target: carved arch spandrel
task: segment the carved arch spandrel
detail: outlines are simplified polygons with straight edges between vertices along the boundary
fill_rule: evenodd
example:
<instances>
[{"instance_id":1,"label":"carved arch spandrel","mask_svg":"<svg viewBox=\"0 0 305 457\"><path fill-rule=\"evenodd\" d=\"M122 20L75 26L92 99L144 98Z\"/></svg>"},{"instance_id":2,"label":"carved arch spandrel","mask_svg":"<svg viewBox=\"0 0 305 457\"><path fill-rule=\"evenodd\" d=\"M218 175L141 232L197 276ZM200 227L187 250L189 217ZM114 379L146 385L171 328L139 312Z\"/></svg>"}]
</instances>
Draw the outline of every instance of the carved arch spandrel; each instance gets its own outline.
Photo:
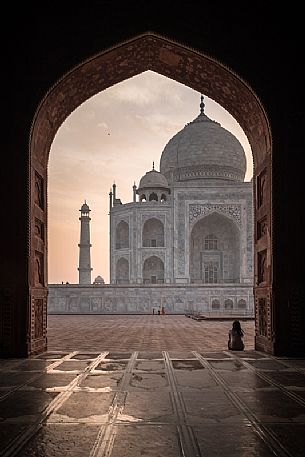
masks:
<instances>
[{"instance_id":1,"label":"carved arch spandrel","mask_svg":"<svg viewBox=\"0 0 305 457\"><path fill-rule=\"evenodd\" d=\"M271 165L271 133L267 117L260 101L248 84L230 69L215 59L161 36L148 32L104 51L83 62L62 77L48 92L38 108L33 122L30 140L30 174L31 178L29 195L30 217L29 223L30 245L30 281L29 304L33 303L31 298L35 295L34 276L35 234L35 218L41 220L45 227L44 258L44 277L47 284L47 212L46 191L44 208L35 207L34 178L37 173L43 178L45 190L47 185L47 165L50 148L56 132L70 113L86 100L101 91L117 83L148 70L154 71L184 84L215 100L233 115L247 135L252 150L254 163L254 182L257 187L256 177L265 166L268 178L265 189L270 198L268 203L263 206L268 219L269 239L267 248L267 259L270 263L270 276L264 286L271 289L272 267L272 250ZM255 188L254 215L254 226L256 227L258 210L256 204L256 190ZM255 265L257 265L258 243L255 239ZM264 345L259 342L256 348L263 349ZM264 215L260 209L260 218ZM47 296L46 288L43 295ZM43 293L41 287L38 292Z\"/></svg>"}]
</instances>

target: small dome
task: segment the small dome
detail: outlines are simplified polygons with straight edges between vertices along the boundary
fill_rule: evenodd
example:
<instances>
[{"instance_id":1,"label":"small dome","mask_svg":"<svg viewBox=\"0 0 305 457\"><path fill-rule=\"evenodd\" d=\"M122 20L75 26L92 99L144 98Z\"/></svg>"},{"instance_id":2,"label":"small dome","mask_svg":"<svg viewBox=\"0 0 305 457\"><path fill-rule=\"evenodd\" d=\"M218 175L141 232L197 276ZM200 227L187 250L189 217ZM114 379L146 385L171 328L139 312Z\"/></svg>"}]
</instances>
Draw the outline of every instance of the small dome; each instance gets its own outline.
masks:
<instances>
[{"instance_id":1,"label":"small dome","mask_svg":"<svg viewBox=\"0 0 305 457\"><path fill-rule=\"evenodd\" d=\"M94 284L96 285L105 284L105 282L103 278L99 275L95 278L95 279L93 283Z\"/></svg>"},{"instance_id":2,"label":"small dome","mask_svg":"<svg viewBox=\"0 0 305 457\"><path fill-rule=\"evenodd\" d=\"M81 207L80 211L86 213L87 213L91 210L90 209L87 203L86 204L86 200L85 202Z\"/></svg>"},{"instance_id":3,"label":"small dome","mask_svg":"<svg viewBox=\"0 0 305 457\"><path fill-rule=\"evenodd\" d=\"M139 185L138 189L151 188L168 188L168 184L167 180L164 175L157 171L153 169L145 174L141 179Z\"/></svg>"}]
</instances>

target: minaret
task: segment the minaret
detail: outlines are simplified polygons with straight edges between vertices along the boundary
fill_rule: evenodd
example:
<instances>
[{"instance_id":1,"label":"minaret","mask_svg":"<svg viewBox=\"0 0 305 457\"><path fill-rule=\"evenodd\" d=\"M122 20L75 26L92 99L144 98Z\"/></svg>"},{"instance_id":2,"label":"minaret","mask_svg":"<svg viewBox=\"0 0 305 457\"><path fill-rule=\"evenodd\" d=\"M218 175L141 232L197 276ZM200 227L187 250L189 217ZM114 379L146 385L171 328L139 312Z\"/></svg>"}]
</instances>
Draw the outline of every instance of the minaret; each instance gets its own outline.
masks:
<instances>
[{"instance_id":1,"label":"minaret","mask_svg":"<svg viewBox=\"0 0 305 457\"><path fill-rule=\"evenodd\" d=\"M80 249L79 252L79 284L91 284L91 270L92 272L91 264L90 249L92 245L90 243L90 221L89 212L91 211L85 200L85 202L80 208L81 216L79 219L81 221L80 238L80 242L78 245Z\"/></svg>"}]
</instances>

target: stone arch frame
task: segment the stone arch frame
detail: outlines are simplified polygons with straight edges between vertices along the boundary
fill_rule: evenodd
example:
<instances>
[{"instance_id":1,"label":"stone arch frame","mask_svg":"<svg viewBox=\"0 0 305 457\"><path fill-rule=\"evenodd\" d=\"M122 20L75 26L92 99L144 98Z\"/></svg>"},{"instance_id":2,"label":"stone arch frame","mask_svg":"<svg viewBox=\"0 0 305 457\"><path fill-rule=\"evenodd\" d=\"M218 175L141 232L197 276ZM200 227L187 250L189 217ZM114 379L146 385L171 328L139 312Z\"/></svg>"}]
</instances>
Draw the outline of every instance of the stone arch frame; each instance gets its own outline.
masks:
<instances>
[{"instance_id":1,"label":"stone arch frame","mask_svg":"<svg viewBox=\"0 0 305 457\"><path fill-rule=\"evenodd\" d=\"M104 89L147 70L151 70L184 84L202 93L216 101L234 116L247 136L253 153L254 215L254 248L256 329L255 345L257 349L273 353L276 349L272 281L273 242L272 193L272 137L268 119L262 104L250 86L233 71L214 58L154 33L148 32L105 50L81 63L66 74L51 88L39 105L33 120L29 139L28 226L28 289L25 301L29 318L25 324L27 345L26 350L28 355L46 350L47 268L47 235L44 241L35 238L35 219L44 226L47 234L47 167L50 148L56 132L69 114L83 102ZM44 274L45 282L40 285L35 284L35 252L39 253Z\"/></svg>"},{"instance_id":2,"label":"stone arch frame","mask_svg":"<svg viewBox=\"0 0 305 457\"><path fill-rule=\"evenodd\" d=\"M120 220L116 225L115 230L115 245L116 249L129 249L130 247L130 229L129 224L128 222L124 220ZM122 242L121 238L125 231L126 232L127 243L122 243ZM124 229L120 230L121 226ZM125 241L126 241L126 240L122 240Z\"/></svg>"}]
</instances>

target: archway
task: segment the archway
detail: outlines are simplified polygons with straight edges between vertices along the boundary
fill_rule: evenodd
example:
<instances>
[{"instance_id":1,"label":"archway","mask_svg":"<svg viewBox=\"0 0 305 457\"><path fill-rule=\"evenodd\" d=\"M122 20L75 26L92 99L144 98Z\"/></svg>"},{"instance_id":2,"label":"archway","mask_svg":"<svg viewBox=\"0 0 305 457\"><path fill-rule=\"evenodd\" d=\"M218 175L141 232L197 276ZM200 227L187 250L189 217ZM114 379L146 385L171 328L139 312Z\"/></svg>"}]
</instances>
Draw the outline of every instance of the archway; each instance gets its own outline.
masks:
<instances>
[{"instance_id":1,"label":"archway","mask_svg":"<svg viewBox=\"0 0 305 457\"><path fill-rule=\"evenodd\" d=\"M116 266L116 283L119 284L124 284L129 283L129 264L128 260L122 257L118 259Z\"/></svg>"},{"instance_id":2,"label":"archway","mask_svg":"<svg viewBox=\"0 0 305 457\"><path fill-rule=\"evenodd\" d=\"M116 249L121 249L128 248L129 246L129 227L128 223L124 221L120 221L117 226L116 229Z\"/></svg>"},{"instance_id":3,"label":"archway","mask_svg":"<svg viewBox=\"0 0 305 457\"><path fill-rule=\"evenodd\" d=\"M151 256L145 260L143 266L143 283L146 284L163 284L164 282L164 264L162 260L158 257L156 256Z\"/></svg>"},{"instance_id":4,"label":"archway","mask_svg":"<svg viewBox=\"0 0 305 457\"><path fill-rule=\"evenodd\" d=\"M149 218L151 219L146 220L143 226L142 243L143 247L164 247L164 225L159 219L153 218Z\"/></svg>"},{"instance_id":5,"label":"archway","mask_svg":"<svg viewBox=\"0 0 305 457\"><path fill-rule=\"evenodd\" d=\"M87 99L110 86L147 70L154 71L184 84L214 99L235 117L247 135L253 153L254 167L254 203L255 247L254 262L255 266L256 338L256 348L265 351L274 352L275 344L274 311L272 307L272 259L271 144L271 133L266 115L260 102L252 89L233 72L212 58L152 33L146 33L112 48L104 51L82 63L68 73L52 87L40 105L33 121L30 140L29 227L29 260L28 269L29 273L27 339L27 353L32 354L46 349L47 281L47 196L46 192L48 156L53 139L60 125L73 110ZM42 278L42 282L37 284L37 277Z\"/></svg>"},{"instance_id":6,"label":"archway","mask_svg":"<svg viewBox=\"0 0 305 457\"><path fill-rule=\"evenodd\" d=\"M213 213L202 218L196 222L191 232L190 245L190 277L192 283L218 284L221 283L240 283L240 275L241 267L240 262L241 258L240 254L241 246L240 233L234 222L227 217L217 213Z\"/></svg>"}]
</instances>

